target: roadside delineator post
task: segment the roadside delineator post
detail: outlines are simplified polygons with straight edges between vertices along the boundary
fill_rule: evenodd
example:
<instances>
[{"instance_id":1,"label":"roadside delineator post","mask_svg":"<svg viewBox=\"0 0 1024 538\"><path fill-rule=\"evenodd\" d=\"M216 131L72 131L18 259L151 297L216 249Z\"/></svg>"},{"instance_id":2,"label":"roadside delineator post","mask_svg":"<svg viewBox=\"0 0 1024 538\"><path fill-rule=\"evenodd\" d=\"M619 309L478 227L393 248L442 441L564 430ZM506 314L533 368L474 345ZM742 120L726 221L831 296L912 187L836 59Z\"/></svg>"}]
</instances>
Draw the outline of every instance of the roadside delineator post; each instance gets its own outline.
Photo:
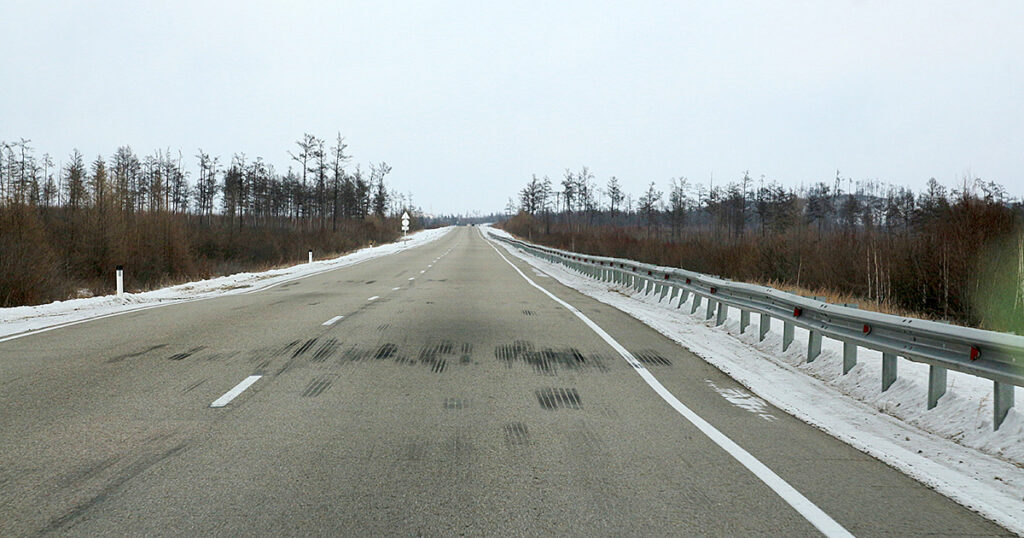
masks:
<instances>
[{"instance_id":1,"label":"roadside delineator post","mask_svg":"<svg viewBox=\"0 0 1024 538\"><path fill-rule=\"evenodd\" d=\"M116 291L117 297L123 297L124 292L123 275L123 265L116 265Z\"/></svg>"},{"instance_id":2,"label":"roadside delineator post","mask_svg":"<svg viewBox=\"0 0 1024 538\"><path fill-rule=\"evenodd\" d=\"M312 249L309 249L308 254L308 263L312 263L313 261L313 253Z\"/></svg>"}]
</instances>

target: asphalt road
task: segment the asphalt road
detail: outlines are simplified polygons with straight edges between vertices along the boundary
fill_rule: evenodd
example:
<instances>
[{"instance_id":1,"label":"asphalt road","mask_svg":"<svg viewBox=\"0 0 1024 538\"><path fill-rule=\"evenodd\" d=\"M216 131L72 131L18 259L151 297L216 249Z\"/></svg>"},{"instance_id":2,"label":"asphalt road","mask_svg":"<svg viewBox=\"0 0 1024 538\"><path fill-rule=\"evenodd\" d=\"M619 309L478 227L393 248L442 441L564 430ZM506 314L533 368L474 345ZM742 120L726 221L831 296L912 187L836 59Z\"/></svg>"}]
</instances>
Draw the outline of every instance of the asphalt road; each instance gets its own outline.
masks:
<instances>
[{"instance_id":1,"label":"asphalt road","mask_svg":"<svg viewBox=\"0 0 1024 538\"><path fill-rule=\"evenodd\" d=\"M720 395L729 390L739 402L747 392L721 372L629 316L562 286L485 241L476 228L459 228L433 243L259 292L175 305L108 318L0 343L0 535L64 534L79 535L552 535L821 535L808 518L664 400L612 346L572 312L534 287L499 255L499 250L531 280L578 310L639 359L664 388L853 535L1001 535L1006 531L872 458L774 408L751 412ZM210 406L244 379L262 376L223 407Z\"/></svg>"}]
</instances>

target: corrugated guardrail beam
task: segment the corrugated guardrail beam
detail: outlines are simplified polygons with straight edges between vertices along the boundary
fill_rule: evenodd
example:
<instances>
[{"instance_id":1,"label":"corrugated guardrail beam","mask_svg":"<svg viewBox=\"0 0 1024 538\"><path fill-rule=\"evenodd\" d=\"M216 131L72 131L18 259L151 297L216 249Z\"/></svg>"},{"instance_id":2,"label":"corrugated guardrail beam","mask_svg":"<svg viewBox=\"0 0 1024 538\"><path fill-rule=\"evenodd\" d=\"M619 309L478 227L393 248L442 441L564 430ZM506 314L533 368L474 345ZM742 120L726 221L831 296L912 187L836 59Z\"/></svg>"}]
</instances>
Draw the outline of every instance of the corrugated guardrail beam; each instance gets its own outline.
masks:
<instances>
[{"instance_id":1,"label":"corrugated guardrail beam","mask_svg":"<svg viewBox=\"0 0 1024 538\"><path fill-rule=\"evenodd\" d=\"M1014 386L1024 386L1024 337L866 311L802 297L768 287L736 282L680 269L663 267L622 259L585 255L532 244L491 234L494 238L552 262L563 264L590 277L630 287L645 294L656 293L660 302L668 295L678 309L693 295L690 313L695 315L703 302L706 306L705 319L715 319L715 325L724 324L730 307L740 310L741 333L748 327L751 313L759 313L759 338L764 339L774 318L783 321L783 351L788 349L794 338L794 327L798 326L809 331L807 361L812 361L820 354L821 338L825 337L844 342L843 374L847 373L857 364L857 349L861 347L881 352L883 357L881 388L886 392L897 378L897 356L929 365L928 409L934 408L946 390L946 370L952 370L988 379L993 382L993 426L997 431L1014 403Z\"/></svg>"}]
</instances>

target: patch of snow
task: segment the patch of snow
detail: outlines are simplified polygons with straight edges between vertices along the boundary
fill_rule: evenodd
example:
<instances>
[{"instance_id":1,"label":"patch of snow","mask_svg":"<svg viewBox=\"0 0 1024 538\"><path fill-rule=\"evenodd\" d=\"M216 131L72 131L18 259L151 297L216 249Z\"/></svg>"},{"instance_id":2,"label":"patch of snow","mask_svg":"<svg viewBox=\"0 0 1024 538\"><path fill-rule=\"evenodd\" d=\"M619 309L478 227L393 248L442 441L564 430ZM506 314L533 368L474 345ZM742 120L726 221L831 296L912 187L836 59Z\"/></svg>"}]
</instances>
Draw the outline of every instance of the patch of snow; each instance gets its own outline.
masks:
<instances>
[{"instance_id":1,"label":"patch of snow","mask_svg":"<svg viewBox=\"0 0 1024 538\"><path fill-rule=\"evenodd\" d=\"M418 231L408 236L406 240L365 248L331 259L298 264L290 267L255 273L241 273L178 285L142 293L126 293L122 298L114 295L66 300L42 305L6 308L0 308L0 342L43 330L49 330L98 318L171 304L241 293L250 293L267 289L295 280L352 265L434 241L449 232L452 227Z\"/></svg>"},{"instance_id":2,"label":"patch of snow","mask_svg":"<svg viewBox=\"0 0 1024 538\"><path fill-rule=\"evenodd\" d=\"M846 375L842 374L842 343L823 338L820 356L812 362L806 363L807 331L796 327L795 341L786 352L781 352L782 322L774 319L765 341L758 340L757 315L746 332L740 334L738 310L730 308L727 323L715 328L713 320L706 320L704 307L691 316L692 294L683 305L629 288L589 278L566 267L531 256L498 241L508 252L571 288L629 314L692 351L771 404L898 469L952 499L1019 534L1024 534L1024 414L1019 407L1012 408L998 431L992 429L992 381L949 370L947 391L932 411L927 409L928 366L899 358L898 379L886 392L881 392L881 353L860 348L857 365ZM503 231L485 226L483 231L506 237L511 236ZM1021 403L1024 392L1017 386L1014 400Z\"/></svg>"}]
</instances>

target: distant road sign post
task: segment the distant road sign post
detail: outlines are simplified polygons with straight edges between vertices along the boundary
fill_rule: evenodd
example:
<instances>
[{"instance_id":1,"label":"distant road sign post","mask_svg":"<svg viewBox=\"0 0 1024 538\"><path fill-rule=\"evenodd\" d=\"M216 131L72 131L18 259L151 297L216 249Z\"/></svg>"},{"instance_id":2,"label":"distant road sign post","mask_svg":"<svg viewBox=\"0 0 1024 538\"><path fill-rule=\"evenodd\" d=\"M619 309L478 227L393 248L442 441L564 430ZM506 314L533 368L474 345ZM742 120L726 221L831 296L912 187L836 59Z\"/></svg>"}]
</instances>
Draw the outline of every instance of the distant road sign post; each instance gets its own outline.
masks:
<instances>
[{"instance_id":1,"label":"distant road sign post","mask_svg":"<svg viewBox=\"0 0 1024 538\"><path fill-rule=\"evenodd\" d=\"M402 226L403 238L407 241L407 236L409 229L410 216L406 210L402 216Z\"/></svg>"}]
</instances>

